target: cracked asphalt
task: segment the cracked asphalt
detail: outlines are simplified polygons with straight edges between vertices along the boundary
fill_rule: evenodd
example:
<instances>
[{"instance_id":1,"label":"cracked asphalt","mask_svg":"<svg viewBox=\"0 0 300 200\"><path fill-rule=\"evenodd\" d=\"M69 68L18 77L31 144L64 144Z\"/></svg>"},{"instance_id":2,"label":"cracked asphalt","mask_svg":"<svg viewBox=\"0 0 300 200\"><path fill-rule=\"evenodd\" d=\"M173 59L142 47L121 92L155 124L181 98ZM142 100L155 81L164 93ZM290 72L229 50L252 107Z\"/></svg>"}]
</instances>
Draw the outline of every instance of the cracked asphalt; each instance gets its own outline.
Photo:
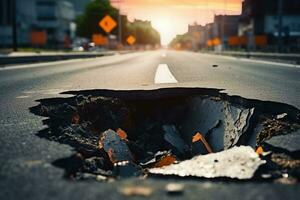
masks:
<instances>
[{"instance_id":1,"label":"cracked asphalt","mask_svg":"<svg viewBox=\"0 0 300 200\"><path fill-rule=\"evenodd\" d=\"M29 112L29 108L38 104L35 100L48 98L63 97L59 92L74 90L101 89L152 89L164 87L199 87L223 89L230 95L236 95L248 98L285 103L300 109L300 67L291 65L247 60L188 52L162 51L148 51L90 59L75 60L0 68L0 187L0 199L101 199L137 199L141 197L124 197L119 191L122 187L130 185L135 186L143 185L153 188L154 192L148 199L279 199L296 199L300 188L299 185L284 185L267 182L215 180L182 179L170 178L126 179L109 183L91 181L73 182L63 178L64 171L50 164L55 160L69 156L74 152L71 147L37 137L36 133L46 127L42 123L43 118ZM169 70L178 83L168 84L155 84L154 80L156 75L157 69L160 64L166 64ZM178 196L169 196L164 189L165 185L170 182L181 182L185 185L184 193ZM213 68L212 65L219 65Z\"/></svg>"}]
</instances>

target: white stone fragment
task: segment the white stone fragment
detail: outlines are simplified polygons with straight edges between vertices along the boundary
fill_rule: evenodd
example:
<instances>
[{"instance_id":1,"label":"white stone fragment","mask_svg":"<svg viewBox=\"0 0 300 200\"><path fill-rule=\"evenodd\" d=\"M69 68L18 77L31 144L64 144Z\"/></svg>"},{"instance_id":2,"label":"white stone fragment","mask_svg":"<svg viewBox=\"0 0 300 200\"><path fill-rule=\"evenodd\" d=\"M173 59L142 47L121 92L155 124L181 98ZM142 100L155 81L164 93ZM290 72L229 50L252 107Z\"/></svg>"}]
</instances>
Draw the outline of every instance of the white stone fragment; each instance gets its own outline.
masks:
<instances>
[{"instance_id":1,"label":"white stone fragment","mask_svg":"<svg viewBox=\"0 0 300 200\"><path fill-rule=\"evenodd\" d=\"M242 146L238 147L234 147L230 149L221 152L204 155L200 155L188 160L180 162L180 163L167 166L160 168L153 168L148 171L153 174L170 175L174 175L183 177L188 176L210 178L225 177L241 179L248 179L252 178L255 172L261 164L265 164L265 161L261 160L252 148L248 146Z\"/></svg>"}]
</instances>

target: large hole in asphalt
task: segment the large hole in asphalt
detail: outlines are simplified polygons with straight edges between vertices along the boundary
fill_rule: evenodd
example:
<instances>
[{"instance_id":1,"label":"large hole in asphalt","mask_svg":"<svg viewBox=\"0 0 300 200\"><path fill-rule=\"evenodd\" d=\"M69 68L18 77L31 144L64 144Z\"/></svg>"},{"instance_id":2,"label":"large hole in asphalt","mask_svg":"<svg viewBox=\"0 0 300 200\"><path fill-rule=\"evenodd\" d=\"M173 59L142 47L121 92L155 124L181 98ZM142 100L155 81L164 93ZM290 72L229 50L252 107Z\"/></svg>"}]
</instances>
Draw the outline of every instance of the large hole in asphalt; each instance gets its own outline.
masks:
<instances>
[{"instance_id":1,"label":"large hole in asphalt","mask_svg":"<svg viewBox=\"0 0 300 200\"><path fill-rule=\"evenodd\" d=\"M247 99L236 96L230 96L215 89L170 88L147 91L124 91L98 90L71 92L64 93L74 95L73 97L48 99L39 100L40 104L30 110L35 114L47 117L44 121L48 128L39 132L38 136L69 145L75 148L76 152L73 156L55 161L54 165L66 169L66 178L79 179L89 179L106 180L112 178L150 175L161 176L172 176L210 178L258 179L275 179L291 177L297 181L299 177L300 162L299 145L299 110L286 104ZM291 136L297 138L285 146L275 137L283 137L289 140Z\"/></svg>"}]
</instances>

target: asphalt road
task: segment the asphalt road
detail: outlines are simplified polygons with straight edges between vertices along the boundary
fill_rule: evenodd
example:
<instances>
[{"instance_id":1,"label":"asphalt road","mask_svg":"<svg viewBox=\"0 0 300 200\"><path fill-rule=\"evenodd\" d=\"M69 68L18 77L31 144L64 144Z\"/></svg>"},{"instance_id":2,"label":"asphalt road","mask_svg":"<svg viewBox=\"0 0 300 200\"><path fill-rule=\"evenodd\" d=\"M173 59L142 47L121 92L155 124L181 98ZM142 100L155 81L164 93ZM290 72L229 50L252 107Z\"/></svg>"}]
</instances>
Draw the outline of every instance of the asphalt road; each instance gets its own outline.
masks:
<instances>
[{"instance_id":1,"label":"asphalt road","mask_svg":"<svg viewBox=\"0 0 300 200\"><path fill-rule=\"evenodd\" d=\"M145 185L153 188L155 192L149 198L154 199L249 199L296 199L296 195L299 191L299 185L290 186L270 183L244 182L228 181L230 182L183 179L129 179L111 183L89 182L73 182L63 179L64 170L54 167L51 163L59 158L69 157L73 152L71 147L39 138L35 134L44 128L41 117L36 116L29 112L29 108L38 104L35 100L56 97L61 97L60 92L74 90L99 89L151 89L163 87L199 87L225 89L224 92L249 98L286 103L300 108L300 67L286 64L280 64L218 56L187 52L161 51L150 51L103 57L94 59L76 60L0 68L0 199L102 199L126 199L117 191L122 187L128 185ZM163 188L169 181L182 182L186 185L184 194L180 196L168 196Z\"/></svg>"}]
</instances>

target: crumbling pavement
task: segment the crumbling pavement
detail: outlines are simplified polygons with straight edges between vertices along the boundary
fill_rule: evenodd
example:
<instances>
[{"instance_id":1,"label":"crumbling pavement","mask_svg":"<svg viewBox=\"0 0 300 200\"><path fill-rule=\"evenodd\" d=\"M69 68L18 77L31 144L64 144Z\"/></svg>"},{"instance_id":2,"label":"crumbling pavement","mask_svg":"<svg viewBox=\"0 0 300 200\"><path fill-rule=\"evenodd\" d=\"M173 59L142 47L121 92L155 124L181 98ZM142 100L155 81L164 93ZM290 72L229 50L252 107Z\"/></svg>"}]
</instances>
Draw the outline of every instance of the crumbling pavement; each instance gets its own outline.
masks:
<instances>
[{"instance_id":1,"label":"crumbling pavement","mask_svg":"<svg viewBox=\"0 0 300 200\"><path fill-rule=\"evenodd\" d=\"M66 169L66 177L79 180L92 179L100 181L106 181L123 177L138 176L142 177L156 175L177 175L183 177L189 176L203 178L219 178L217 177L240 179L275 180L289 176L299 179L299 160L297 142L291 143L289 137L298 138L299 130L299 110L290 106L278 103L250 100L239 97L231 97L218 91L212 91L208 89L167 89L154 91L130 91L126 92L102 91L76 92L74 97L61 99L50 99L42 100L40 105L31 109L33 113L48 117L44 122L49 128L40 132L39 136L73 146L77 152L74 156L56 161L55 165ZM280 144L276 137L288 138L288 142ZM270 126L270 124L278 124L278 126ZM255 149L259 149L256 154Z\"/></svg>"}]
</instances>

